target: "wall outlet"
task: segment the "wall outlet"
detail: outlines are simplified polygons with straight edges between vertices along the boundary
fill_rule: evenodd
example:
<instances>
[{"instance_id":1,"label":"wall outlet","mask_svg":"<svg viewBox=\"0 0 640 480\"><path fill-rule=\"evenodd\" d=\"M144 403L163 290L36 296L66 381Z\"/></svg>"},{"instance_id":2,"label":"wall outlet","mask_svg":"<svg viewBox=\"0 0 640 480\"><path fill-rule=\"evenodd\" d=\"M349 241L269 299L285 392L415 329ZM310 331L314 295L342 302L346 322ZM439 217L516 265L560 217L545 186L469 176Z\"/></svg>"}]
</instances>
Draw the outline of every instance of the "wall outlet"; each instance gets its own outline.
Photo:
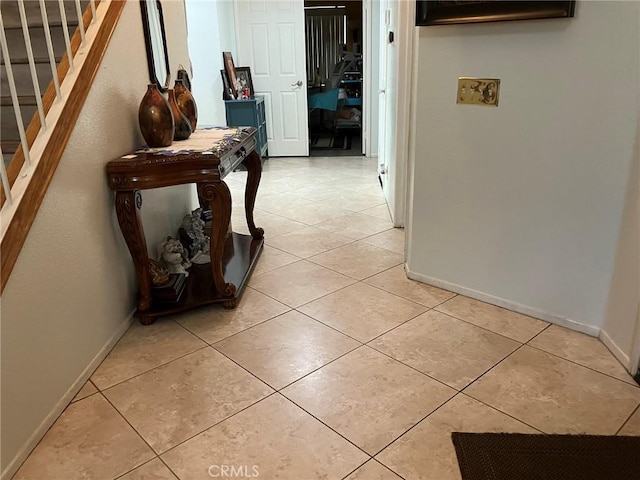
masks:
<instances>
[{"instance_id":1,"label":"wall outlet","mask_svg":"<svg viewBox=\"0 0 640 480\"><path fill-rule=\"evenodd\" d=\"M476 105L497 107L499 95L500 79L492 79L469 77L461 77L458 79L457 100L457 104L471 104Z\"/></svg>"}]
</instances>

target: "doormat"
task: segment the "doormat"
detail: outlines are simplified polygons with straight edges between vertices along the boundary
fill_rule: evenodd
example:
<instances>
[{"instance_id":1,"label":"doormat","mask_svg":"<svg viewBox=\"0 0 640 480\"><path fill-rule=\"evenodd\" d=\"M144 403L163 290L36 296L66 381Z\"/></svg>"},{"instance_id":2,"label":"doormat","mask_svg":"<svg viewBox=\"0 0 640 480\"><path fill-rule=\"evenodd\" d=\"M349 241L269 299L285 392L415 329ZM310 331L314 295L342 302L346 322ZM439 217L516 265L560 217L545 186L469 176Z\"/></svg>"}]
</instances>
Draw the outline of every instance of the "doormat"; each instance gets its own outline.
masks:
<instances>
[{"instance_id":1,"label":"doormat","mask_svg":"<svg viewBox=\"0 0 640 480\"><path fill-rule=\"evenodd\" d=\"M463 480L622 480L640 478L640 437L618 436L510 434L500 433L467 433L453 432L452 438Z\"/></svg>"}]
</instances>

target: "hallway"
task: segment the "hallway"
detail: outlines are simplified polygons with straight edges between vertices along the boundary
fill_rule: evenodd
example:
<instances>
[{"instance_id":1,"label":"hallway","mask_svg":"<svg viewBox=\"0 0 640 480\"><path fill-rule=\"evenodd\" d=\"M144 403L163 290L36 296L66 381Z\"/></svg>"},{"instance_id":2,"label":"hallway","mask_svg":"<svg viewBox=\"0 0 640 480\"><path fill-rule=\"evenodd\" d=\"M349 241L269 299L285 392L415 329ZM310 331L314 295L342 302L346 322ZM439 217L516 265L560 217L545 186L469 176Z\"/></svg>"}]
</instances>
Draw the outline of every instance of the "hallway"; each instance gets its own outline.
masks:
<instances>
[{"instance_id":1,"label":"hallway","mask_svg":"<svg viewBox=\"0 0 640 480\"><path fill-rule=\"evenodd\" d=\"M163 319L143 328L136 320L19 470L14 479L173 479L241 478L312 480L460 479L450 433L454 431L640 435L640 389L599 340L554 325L407 279L404 272L404 232L393 228L376 174L376 159L361 157L273 158L266 160L256 206L256 225L264 228L266 246L236 310L214 306ZM245 172L234 172L226 180L234 196L233 229L247 234L242 205Z\"/></svg>"}]
</instances>

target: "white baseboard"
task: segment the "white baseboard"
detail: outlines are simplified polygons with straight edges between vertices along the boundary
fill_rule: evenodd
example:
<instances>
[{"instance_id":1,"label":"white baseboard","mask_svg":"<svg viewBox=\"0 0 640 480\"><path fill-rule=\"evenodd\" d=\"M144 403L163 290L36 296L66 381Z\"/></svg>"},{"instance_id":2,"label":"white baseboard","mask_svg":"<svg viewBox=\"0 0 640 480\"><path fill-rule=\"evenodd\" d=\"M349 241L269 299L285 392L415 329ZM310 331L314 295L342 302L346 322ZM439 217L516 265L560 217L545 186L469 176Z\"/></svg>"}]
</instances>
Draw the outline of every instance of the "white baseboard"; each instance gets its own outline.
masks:
<instances>
[{"instance_id":1,"label":"white baseboard","mask_svg":"<svg viewBox=\"0 0 640 480\"><path fill-rule=\"evenodd\" d=\"M629 356L616 344L605 330L601 330L599 337L602 342L611 352L622 365L629 371L631 370L631 362Z\"/></svg>"},{"instance_id":2,"label":"white baseboard","mask_svg":"<svg viewBox=\"0 0 640 480\"><path fill-rule=\"evenodd\" d=\"M601 328L589 325L558 315L505 299L481 292L446 281L436 278L416 273L410 271L405 263L405 269L409 278L430 285L469 297L519 313L552 323L566 328L593 336L598 337L600 333Z\"/></svg>"},{"instance_id":3,"label":"white baseboard","mask_svg":"<svg viewBox=\"0 0 640 480\"><path fill-rule=\"evenodd\" d=\"M86 367L73 384L62 397L29 438L18 452L14 458L6 467L0 476L0 480L9 480L16 472L49 429L74 398L100 364L133 322L133 310L130 315L125 319L117 330L94 357L88 366Z\"/></svg>"}]
</instances>

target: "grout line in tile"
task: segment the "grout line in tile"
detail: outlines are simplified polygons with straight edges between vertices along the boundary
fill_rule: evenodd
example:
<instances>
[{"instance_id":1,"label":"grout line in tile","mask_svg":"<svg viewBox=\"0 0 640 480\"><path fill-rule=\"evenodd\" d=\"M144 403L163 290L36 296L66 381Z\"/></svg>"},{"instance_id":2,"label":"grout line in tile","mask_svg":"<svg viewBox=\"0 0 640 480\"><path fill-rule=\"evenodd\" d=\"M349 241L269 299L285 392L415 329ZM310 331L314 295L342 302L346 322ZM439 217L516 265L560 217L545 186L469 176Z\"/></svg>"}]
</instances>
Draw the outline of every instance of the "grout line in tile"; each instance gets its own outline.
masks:
<instances>
[{"instance_id":1,"label":"grout line in tile","mask_svg":"<svg viewBox=\"0 0 640 480\"><path fill-rule=\"evenodd\" d=\"M311 303L319 300L329 296L342 290L362 282L356 280L354 282L347 285L329 293L323 295L319 297L292 308L298 310L298 309ZM355 279L352 278L342 274L339 274L344 276L350 280L355 280ZM308 316L310 315L306 314L304 314ZM340 273L338 272L333 272L336 273ZM299 312L302 313L304 312Z\"/></svg>"},{"instance_id":2,"label":"grout line in tile","mask_svg":"<svg viewBox=\"0 0 640 480\"><path fill-rule=\"evenodd\" d=\"M504 360L513 353L523 346L523 344L518 345L518 347L508 354L469 383L460 389L456 387L447 384L443 381L436 378L408 364L401 360L396 358L391 355L384 352L369 344L371 342L397 328L422 315L427 313L432 310L428 310L422 313L398 326L373 339L366 343L366 345L380 353L381 353L429 377L451 388L461 392L486 373ZM521 343L512 339L508 339L519 343ZM489 331L489 333L495 333L490 331Z\"/></svg>"},{"instance_id":3,"label":"grout line in tile","mask_svg":"<svg viewBox=\"0 0 640 480\"><path fill-rule=\"evenodd\" d=\"M165 466L177 479L182 480L178 475L164 460L161 456L158 456L158 458Z\"/></svg>"},{"instance_id":4,"label":"grout line in tile","mask_svg":"<svg viewBox=\"0 0 640 480\"><path fill-rule=\"evenodd\" d=\"M211 348L216 352L222 355L236 365L246 372L259 381L264 384L275 392L277 392L277 389L276 389L267 383L267 382L256 375L243 366L232 358L225 354L225 353L210 345L210 349Z\"/></svg>"},{"instance_id":5,"label":"grout line in tile","mask_svg":"<svg viewBox=\"0 0 640 480\"><path fill-rule=\"evenodd\" d=\"M329 267L325 267L312 261L311 258L324 254L345 246L350 245L356 242L356 241L338 234L334 234L340 236L350 241L349 242L339 246L330 248L328 250L313 254L307 257L299 257L299 255L289 252L280 248L280 250L291 255L293 255L301 259L301 260L305 260L310 261L316 265L319 265L329 269ZM325 233L332 233L334 232L322 231ZM266 244L273 248L278 248L268 244ZM286 236L288 234L281 234ZM293 231L288 233L294 233ZM341 272L336 272L339 273Z\"/></svg>"},{"instance_id":6,"label":"grout line in tile","mask_svg":"<svg viewBox=\"0 0 640 480\"><path fill-rule=\"evenodd\" d=\"M509 413L504 411L481 400L473 396L469 393L465 391L472 385L477 382L488 373L506 360L511 356L524 347L528 345L522 344L512 352L483 373L465 387L459 392L465 395L508 416L536 430L546 434L547 433L538 428L528 423L523 420L516 417Z\"/></svg>"},{"instance_id":7,"label":"grout line in tile","mask_svg":"<svg viewBox=\"0 0 640 480\"><path fill-rule=\"evenodd\" d=\"M618 429L617 429L615 434L616 436L620 434L620 432L627 424L636 412L640 412L640 403L629 415L627 418Z\"/></svg>"},{"instance_id":8,"label":"grout line in tile","mask_svg":"<svg viewBox=\"0 0 640 480\"><path fill-rule=\"evenodd\" d=\"M275 393L281 396L288 401L295 405L303 411L338 435L352 445L369 457L366 461L370 460L374 457L346 437L319 418L307 410L297 403L292 399L288 397L281 391Z\"/></svg>"},{"instance_id":9,"label":"grout line in tile","mask_svg":"<svg viewBox=\"0 0 640 480\"><path fill-rule=\"evenodd\" d=\"M582 364L576 361L559 355L548 351L530 344L526 343L528 347L555 357L581 367L585 368L594 372L611 378L618 381L636 388L640 388L640 384L630 382L634 380L629 374L630 381L626 381L610 374L596 369L592 367Z\"/></svg>"},{"instance_id":10,"label":"grout line in tile","mask_svg":"<svg viewBox=\"0 0 640 480\"><path fill-rule=\"evenodd\" d=\"M316 322L323 326L328 328L344 336L357 342L361 345L365 345L366 343L330 325L326 324L320 320L308 314L297 309L295 311Z\"/></svg>"},{"instance_id":11,"label":"grout line in tile","mask_svg":"<svg viewBox=\"0 0 640 480\"><path fill-rule=\"evenodd\" d=\"M458 294L444 290L443 291L447 292L452 293L453 296L433 306L428 306L394 292L388 291L383 288L366 282L366 280L380 274L397 267L398 266L392 267L384 271L366 278L358 282L376 289L386 293L421 306L428 310L432 310L443 303L454 298Z\"/></svg>"},{"instance_id":12,"label":"grout line in tile","mask_svg":"<svg viewBox=\"0 0 640 480\"><path fill-rule=\"evenodd\" d=\"M333 359L311 371L307 373L295 380L276 390L279 394L283 392L281 391L296 383L311 375L321 369L335 362L345 356L364 346L362 343L354 339L356 341L360 344L346 352Z\"/></svg>"},{"instance_id":13,"label":"grout line in tile","mask_svg":"<svg viewBox=\"0 0 640 480\"><path fill-rule=\"evenodd\" d=\"M154 457L147 461L141 464L136 466L124 473L114 478L114 480L118 480L132 472L138 468L140 468L155 460L155 459L159 459L159 456L156 454Z\"/></svg>"},{"instance_id":14,"label":"grout line in tile","mask_svg":"<svg viewBox=\"0 0 640 480\"><path fill-rule=\"evenodd\" d=\"M209 347L211 346L204 341L205 345L192 351L179 356L173 359L158 365L150 369L127 378L107 387L103 389L98 389L101 393L123 383L140 376L148 373L159 368L167 365L177 360L179 360L187 356ZM203 340L198 337L198 339Z\"/></svg>"},{"instance_id":15,"label":"grout line in tile","mask_svg":"<svg viewBox=\"0 0 640 480\"><path fill-rule=\"evenodd\" d=\"M419 370L418 369L399 360L384 352L377 349L370 345L366 344L364 346L369 348L374 351L381 354L398 363L406 367L411 369L420 374L427 377L432 380L437 382L443 385L448 388L457 392L461 392L461 390L446 384L446 383Z\"/></svg>"},{"instance_id":16,"label":"grout line in tile","mask_svg":"<svg viewBox=\"0 0 640 480\"><path fill-rule=\"evenodd\" d=\"M461 388L460 392L465 392L468 396L472 396L464 391L480 380L489 372L505 361L508 358L517 352L525 346L525 344L520 344L517 348L508 355L488 369L467 385L462 389ZM474 398L476 397L471 397Z\"/></svg>"},{"instance_id":17,"label":"grout line in tile","mask_svg":"<svg viewBox=\"0 0 640 480\"><path fill-rule=\"evenodd\" d=\"M492 334L497 335L508 340L518 343L521 346L526 344L526 342L522 342L518 340L512 338L505 335L486 328L472 323L436 309L435 306L432 310L438 313L449 317L485 331Z\"/></svg>"},{"instance_id":18,"label":"grout line in tile","mask_svg":"<svg viewBox=\"0 0 640 480\"><path fill-rule=\"evenodd\" d=\"M418 283L452 294L452 296L432 306L428 306L415 301L396 293L386 290L380 286L374 285L367 283L368 285L383 291L420 305L422 305L430 309L434 309L439 306L451 300L460 294L431 285L406 278L412 282ZM398 265L396 265L380 272L365 278L360 281L364 282L376 276L398 267ZM399 264L403 266L403 263Z\"/></svg>"},{"instance_id":19,"label":"grout line in tile","mask_svg":"<svg viewBox=\"0 0 640 480\"><path fill-rule=\"evenodd\" d=\"M503 334L475 324L469 321L454 315L450 313L447 313L437 309L437 307L453 299L458 296L463 296L458 294L454 297L453 297L433 308L436 311L440 313L464 322L490 332L504 337L517 342L523 345L525 345L531 340L548 328L551 324L542 320L534 319L548 324L537 333L530 339L525 342L518 340ZM514 313L518 313L506 309L502 309Z\"/></svg>"},{"instance_id":20,"label":"grout line in tile","mask_svg":"<svg viewBox=\"0 0 640 480\"><path fill-rule=\"evenodd\" d=\"M313 256L305 259L317 265L350 278L359 282L363 282L363 280L384 272L389 269L394 268L402 264L400 263L392 266L386 269L364 278L356 278L327 266L314 262L313 257L325 254L342 247L350 245L356 242L351 242L335 249L330 250L318 254Z\"/></svg>"},{"instance_id":21,"label":"grout line in tile","mask_svg":"<svg viewBox=\"0 0 640 480\"><path fill-rule=\"evenodd\" d=\"M530 339L526 342L520 342L530 346L529 343L539 336L553 325L551 323L547 323L549 324L541 330L541 331L536 334Z\"/></svg>"},{"instance_id":22,"label":"grout line in tile","mask_svg":"<svg viewBox=\"0 0 640 480\"><path fill-rule=\"evenodd\" d=\"M249 283L251 279L259 277L268 273L274 272L283 268L291 266L307 259L295 256L299 259L287 265L280 266L266 272L263 272L257 275L251 275L247 283L246 287L252 288L257 291L277 301L276 299L259 290L255 287L250 285ZM279 303L283 303L281 300ZM284 253L289 253L288 251Z\"/></svg>"},{"instance_id":23,"label":"grout line in tile","mask_svg":"<svg viewBox=\"0 0 640 480\"><path fill-rule=\"evenodd\" d=\"M152 453L153 453L156 458L160 455L156 451L144 437L130 422L118 408L108 399L101 390L100 394L103 398L114 410L127 424L149 448Z\"/></svg>"},{"instance_id":24,"label":"grout line in tile","mask_svg":"<svg viewBox=\"0 0 640 480\"><path fill-rule=\"evenodd\" d=\"M165 454L210 429L231 418L249 408L277 393L278 392L273 391L263 397L228 416L201 430L195 433L189 437L170 447L163 451L158 453L151 447L152 451L159 457ZM125 417L118 411L123 418ZM142 437L139 432L135 431Z\"/></svg>"},{"instance_id":25,"label":"grout line in tile","mask_svg":"<svg viewBox=\"0 0 640 480\"><path fill-rule=\"evenodd\" d=\"M523 420L518 418L513 415L503 411L495 407L464 392L460 392L460 394L486 406L493 410L494 410L527 426L533 429L542 434L547 434L546 432L535 426L526 422Z\"/></svg>"},{"instance_id":26,"label":"grout line in tile","mask_svg":"<svg viewBox=\"0 0 640 480\"><path fill-rule=\"evenodd\" d=\"M285 305L289 310L269 318L253 325L251 325L246 328L242 330L229 335L212 343L208 343L208 345L219 351L215 346L216 344L227 340L231 338L246 332L260 325L262 325L270 321L278 318L295 310L287 305Z\"/></svg>"},{"instance_id":27,"label":"grout line in tile","mask_svg":"<svg viewBox=\"0 0 640 480\"><path fill-rule=\"evenodd\" d=\"M453 399L461 393L457 391L454 395L443 402L430 412L426 415L414 423L414 424L401 434L384 446L373 455L373 459L374 458L391 445L407 434L421 423L430 416L436 412ZM393 469L385 464L381 460L375 459L383 465L388 468L395 473Z\"/></svg>"},{"instance_id":28,"label":"grout line in tile","mask_svg":"<svg viewBox=\"0 0 640 480\"><path fill-rule=\"evenodd\" d=\"M423 307L427 309L425 311L417 314L410 318L400 323L386 331L380 334L364 343L364 344L373 348L377 351L379 351L369 344L374 341L383 336L404 325L420 316L425 314L430 311L427 307ZM419 305L421 304L416 304Z\"/></svg>"},{"instance_id":29,"label":"grout line in tile","mask_svg":"<svg viewBox=\"0 0 640 480\"><path fill-rule=\"evenodd\" d=\"M385 469L389 470L390 471L400 478L400 479L405 480L405 477L402 476L373 457L371 457L371 458L348 473L343 478L342 476L342 480L347 480L349 476L356 472L358 469L371 462L372 462L376 463L380 465Z\"/></svg>"}]
</instances>

